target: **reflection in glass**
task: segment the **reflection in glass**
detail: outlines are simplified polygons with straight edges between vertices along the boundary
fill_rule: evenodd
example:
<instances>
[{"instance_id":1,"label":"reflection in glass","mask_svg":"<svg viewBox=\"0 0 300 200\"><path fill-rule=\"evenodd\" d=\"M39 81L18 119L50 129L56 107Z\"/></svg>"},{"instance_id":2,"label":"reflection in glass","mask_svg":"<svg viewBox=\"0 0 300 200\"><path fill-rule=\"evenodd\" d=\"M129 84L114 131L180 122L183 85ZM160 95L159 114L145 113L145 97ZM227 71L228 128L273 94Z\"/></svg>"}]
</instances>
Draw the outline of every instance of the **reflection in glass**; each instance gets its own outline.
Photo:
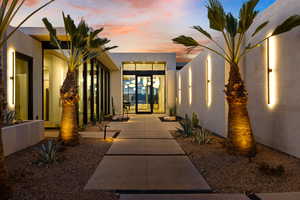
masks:
<instances>
[{"instance_id":1,"label":"reflection in glass","mask_svg":"<svg viewBox=\"0 0 300 200\"><path fill-rule=\"evenodd\" d=\"M123 103L126 108L128 111L128 113L135 113L135 109L136 101L135 96L136 98L136 88L135 79L135 75L124 75L123 78Z\"/></svg>"},{"instance_id":2,"label":"reflection in glass","mask_svg":"<svg viewBox=\"0 0 300 200\"><path fill-rule=\"evenodd\" d=\"M165 76L163 75L153 75L153 112L156 113L164 113L165 111Z\"/></svg>"},{"instance_id":3,"label":"reflection in glass","mask_svg":"<svg viewBox=\"0 0 300 200\"><path fill-rule=\"evenodd\" d=\"M151 76L138 76L137 79L137 86L138 92L137 90L138 96L138 112L151 112L151 87L152 83L151 80Z\"/></svg>"},{"instance_id":4,"label":"reflection in glass","mask_svg":"<svg viewBox=\"0 0 300 200\"><path fill-rule=\"evenodd\" d=\"M29 79L29 64L27 61L20 59L16 58L16 63L15 82L16 86L15 93L15 103L16 119L24 120L28 120L28 105Z\"/></svg>"}]
</instances>

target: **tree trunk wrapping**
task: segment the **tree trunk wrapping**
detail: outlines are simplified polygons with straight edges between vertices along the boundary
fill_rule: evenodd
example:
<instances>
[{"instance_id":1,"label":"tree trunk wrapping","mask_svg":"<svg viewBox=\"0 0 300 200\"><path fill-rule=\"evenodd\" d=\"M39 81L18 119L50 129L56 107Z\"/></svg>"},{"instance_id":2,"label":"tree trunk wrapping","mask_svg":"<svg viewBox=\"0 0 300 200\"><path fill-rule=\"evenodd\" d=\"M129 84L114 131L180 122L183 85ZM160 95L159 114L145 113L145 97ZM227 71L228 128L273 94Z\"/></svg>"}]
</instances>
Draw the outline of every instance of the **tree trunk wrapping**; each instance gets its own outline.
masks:
<instances>
[{"instance_id":1,"label":"tree trunk wrapping","mask_svg":"<svg viewBox=\"0 0 300 200\"><path fill-rule=\"evenodd\" d=\"M240 74L238 64L230 64L230 72L228 84L226 86L225 93L229 108L228 115L228 142L229 150L235 153L242 155L250 156L254 156L256 152L256 146L255 141L252 130L249 116L247 108L248 100L248 94L243 81Z\"/></svg>"},{"instance_id":2,"label":"tree trunk wrapping","mask_svg":"<svg viewBox=\"0 0 300 200\"><path fill-rule=\"evenodd\" d=\"M69 145L74 145L78 144L79 140L78 130L77 123L77 111L76 106L78 102L79 96L78 98L77 85L77 80L76 71L69 71L67 74L66 78L60 91L61 98L62 104L62 117L61 122L60 137L59 135L60 140L62 140L64 144Z\"/></svg>"}]
</instances>

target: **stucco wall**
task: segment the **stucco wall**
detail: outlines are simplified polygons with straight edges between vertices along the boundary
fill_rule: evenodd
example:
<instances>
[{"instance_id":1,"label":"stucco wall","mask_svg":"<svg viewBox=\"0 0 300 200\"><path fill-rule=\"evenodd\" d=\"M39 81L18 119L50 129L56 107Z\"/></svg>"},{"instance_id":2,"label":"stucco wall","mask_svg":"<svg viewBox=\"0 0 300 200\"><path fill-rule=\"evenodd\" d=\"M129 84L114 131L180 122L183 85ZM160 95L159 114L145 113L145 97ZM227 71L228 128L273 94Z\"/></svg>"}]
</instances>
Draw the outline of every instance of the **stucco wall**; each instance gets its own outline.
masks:
<instances>
[{"instance_id":1,"label":"stucco wall","mask_svg":"<svg viewBox=\"0 0 300 200\"><path fill-rule=\"evenodd\" d=\"M300 113L300 70L299 66L300 60L300 27L294 30L285 34L271 38L270 48L272 52L270 56L271 62L275 64L272 73L276 75L273 83L272 79L270 87L275 89L275 93L270 96L276 103L270 107L267 103L267 64L266 43L261 47L254 50L245 58L244 66L247 90L249 91L249 112L251 117L253 130L258 141L295 156L300 157L300 137L299 133L300 127L299 119ZM249 33L253 32L255 27L264 21L269 20L270 24L253 40L257 41L272 32L273 29L291 15L300 14L300 7L299 0L276 0L278 1L257 17L254 25Z\"/></svg>"},{"instance_id":2,"label":"stucco wall","mask_svg":"<svg viewBox=\"0 0 300 200\"><path fill-rule=\"evenodd\" d=\"M300 70L299 66L300 60L300 27L294 30L285 34L271 38L270 55L270 61L274 64L272 72L275 78L271 80L270 89L272 90L271 97L275 104L271 106L267 104L267 64L266 43L261 47L255 49L245 57L241 64L241 69L242 75L245 79L245 83L249 93L249 103L248 108L254 133L257 141L277 149L295 156L300 157L300 147L299 149L300 137L299 133L300 125L299 121L300 111ZM179 74L181 74L183 83L182 90L182 104L177 104L178 111L182 116L186 113L190 115L193 112L197 112L199 116L201 125L219 134L226 136L227 112L227 104L224 99L224 81L227 82L228 72L228 67L224 67L225 63L218 57L212 55L212 103L210 108L206 107L205 96L205 81L203 80L205 76L204 65L207 53L206 51L200 53L197 57L177 73L177 85ZM281 23L289 16L295 14L300 14L300 7L299 0L278 0L258 16L249 31L246 39L247 41L257 26L267 20L271 22L260 34L257 35L251 43L253 44L271 33L277 25ZM193 97L192 104L188 106L188 68L192 66L193 84Z\"/></svg>"},{"instance_id":3,"label":"stucco wall","mask_svg":"<svg viewBox=\"0 0 300 200\"><path fill-rule=\"evenodd\" d=\"M33 115L34 119L39 118L37 119L42 119L42 69L42 62L43 64L42 55L42 46L40 42L23 33L19 31L18 31L8 40L7 45L7 49L12 48L17 52L24 54L33 58ZM10 27L9 32L11 29Z\"/></svg>"},{"instance_id":4,"label":"stucco wall","mask_svg":"<svg viewBox=\"0 0 300 200\"><path fill-rule=\"evenodd\" d=\"M181 79L181 104L179 101L179 95L177 98L177 113L183 117L187 114L191 117L193 112L197 113L200 123L200 125L220 135L225 136L226 134L226 127L225 106L224 93L225 73L224 60L218 56L211 53L207 51L203 51L195 58L189 63L181 70L177 72L177 93L179 88L179 79ZM211 62L211 103L212 104L208 105L207 98L207 70L206 64L208 56L210 56ZM192 80L192 100L190 105L190 99L188 83L189 83L189 70L191 70Z\"/></svg>"}]
</instances>

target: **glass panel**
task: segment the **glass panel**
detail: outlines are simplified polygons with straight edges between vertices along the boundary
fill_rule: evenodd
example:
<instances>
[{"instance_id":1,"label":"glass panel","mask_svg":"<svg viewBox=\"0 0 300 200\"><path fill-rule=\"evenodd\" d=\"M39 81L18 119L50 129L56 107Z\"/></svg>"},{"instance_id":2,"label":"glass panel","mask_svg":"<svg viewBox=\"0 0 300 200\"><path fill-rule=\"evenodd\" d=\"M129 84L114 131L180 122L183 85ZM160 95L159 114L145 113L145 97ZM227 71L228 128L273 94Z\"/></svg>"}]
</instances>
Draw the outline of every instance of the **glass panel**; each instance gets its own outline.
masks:
<instances>
[{"instance_id":1,"label":"glass panel","mask_svg":"<svg viewBox=\"0 0 300 200\"><path fill-rule=\"evenodd\" d=\"M153 64L153 70L156 71L164 71L165 69L165 64L163 63L155 63L157 64Z\"/></svg>"},{"instance_id":2,"label":"glass panel","mask_svg":"<svg viewBox=\"0 0 300 200\"><path fill-rule=\"evenodd\" d=\"M142 77L143 76L138 76L137 79L137 84L138 92L137 90L138 98L138 112L151 112L151 78L150 76L146 76Z\"/></svg>"},{"instance_id":3,"label":"glass panel","mask_svg":"<svg viewBox=\"0 0 300 200\"><path fill-rule=\"evenodd\" d=\"M126 114L128 109L128 113L135 113L136 97L136 90L135 75L124 75L123 78L123 99L124 111Z\"/></svg>"},{"instance_id":4,"label":"glass panel","mask_svg":"<svg viewBox=\"0 0 300 200\"><path fill-rule=\"evenodd\" d=\"M16 102L15 103L16 119L21 120L28 120L28 106L29 78L29 66L28 62L20 59L16 58L16 65L15 84L16 84L15 95Z\"/></svg>"},{"instance_id":5,"label":"glass panel","mask_svg":"<svg viewBox=\"0 0 300 200\"><path fill-rule=\"evenodd\" d=\"M45 127L60 127L61 115L62 109L60 99L60 89L66 76L67 70L67 64L58 54L51 50L52 51L45 51L44 64L44 111Z\"/></svg>"},{"instance_id":6,"label":"glass panel","mask_svg":"<svg viewBox=\"0 0 300 200\"><path fill-rule=\"evenodd\" d=\"M136 66L136 70L139 71L152 71L152 64L141 64L137 63Z\"/></svg>"},{"instance_id":7,"label":"glass panel","mask_svg":"<svg viewBox=\"0 0 300 200\"><path fill-rule=\"evenodd\" d=\"M130 64L132 63L128 64L123 64L123 70L126 71L135 71L135 64Z\"/></svg>"},{"instance_id":8,"label":"glass panel","mask_svg":"<svg viewBox=\"0 0 300 200\"><path fill-rule=\"evenodd\" d=\"M163 75L153 75L153 112L156 113L164 113L165 111L165 76Z\"/></svg>"}]
</instances>

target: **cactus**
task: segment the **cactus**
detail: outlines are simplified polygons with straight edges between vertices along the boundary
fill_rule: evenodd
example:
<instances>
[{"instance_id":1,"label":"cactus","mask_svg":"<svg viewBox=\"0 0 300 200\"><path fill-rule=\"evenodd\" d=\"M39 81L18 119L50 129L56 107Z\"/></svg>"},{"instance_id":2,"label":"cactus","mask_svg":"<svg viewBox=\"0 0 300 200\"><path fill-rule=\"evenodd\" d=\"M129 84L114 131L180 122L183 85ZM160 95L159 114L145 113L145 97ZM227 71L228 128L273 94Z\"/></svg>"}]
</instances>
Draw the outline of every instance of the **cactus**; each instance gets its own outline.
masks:
<instances>
[{"instance_id":1,"label":"cactus","mask_svg":"<svg viewBox=\"0 0 300 200\"><path fill-rule=\"evenodd\" d=\"M211 142L211 138L209 136L211 135L210 131L206 130L208 129L201 128L196 131L195 132L193 136L193 141L198 144L202 145L205 144L209 144Z\"/></svg>"},{"instance_id":2,"label":"cactus","mask_svg":"<svg viewBox=\"0 0 300 200\"><path fill-rule=\"evenodd\" d=\"M192 114L192 124L193 128L197 128L199 125L199 120L197 115L194 111Z\"/></svg>"},{"instance_id":3,"label":"cactus","mask_svg":"<svg viewBox=\"0 0 300 200\"><path fill-rule=\"evenodd\" d=\"M58 145L59 145L56 141L52 140L48 140L47 142L41 145L38 151L38 159L37 163L40 164L51 164L55 162L57 162L57 157Z\"/></svg>"},{"instance_id":4,"label":"cactus","mask_svg":"<svg viewBox=\"0 0 300 200\"><path fill-rule=\"evenodd\" d=\"M7 125L11 125L13 124L15 119L16 113L15 111L11 111L7 110L3 112L3 116L1 117L3 117L3 121L4 125L9 126Z\"/></svg>"}]
</instances>

